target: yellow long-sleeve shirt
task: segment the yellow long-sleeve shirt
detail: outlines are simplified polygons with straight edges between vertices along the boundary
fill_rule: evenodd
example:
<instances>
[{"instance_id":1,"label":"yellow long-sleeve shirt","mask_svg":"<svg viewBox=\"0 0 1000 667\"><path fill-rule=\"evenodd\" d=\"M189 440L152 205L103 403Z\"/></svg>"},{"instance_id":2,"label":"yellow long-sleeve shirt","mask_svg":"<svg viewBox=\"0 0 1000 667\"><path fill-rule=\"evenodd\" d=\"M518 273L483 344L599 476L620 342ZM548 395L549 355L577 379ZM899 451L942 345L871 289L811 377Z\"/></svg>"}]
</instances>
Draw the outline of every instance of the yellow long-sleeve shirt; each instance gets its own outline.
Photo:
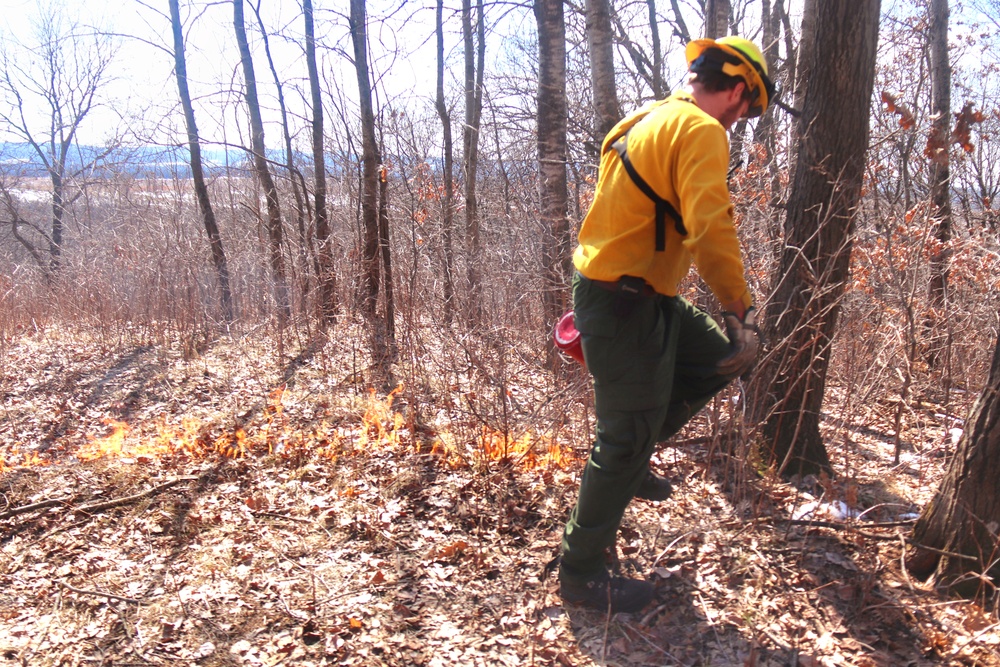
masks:
<instances>
[{"instance_id":1,"label":"yellow long-sleeve shirt","mask_svg":"<svg viewBox=\"0 0 1000 667\"><path fill-rule=\"evenodd\" d=\"M693 262L700 276L723 304L741 301L746 309L753 303L746 282L726 178L729 154L728 139L723 125L700 109L688 93L681 92L625 117L605 138L595 198L582 224L573 264L580 273L593 280L613 281L625 275L641 277L661 294L675 297ZM638 174L660 195L680 212L688 235L679 235L670 216L666 221L666 245L660 253L655 248L655 203L633 183L616 151L610 145L628 129L627 153Z\"/></svg>"}]
</instances>

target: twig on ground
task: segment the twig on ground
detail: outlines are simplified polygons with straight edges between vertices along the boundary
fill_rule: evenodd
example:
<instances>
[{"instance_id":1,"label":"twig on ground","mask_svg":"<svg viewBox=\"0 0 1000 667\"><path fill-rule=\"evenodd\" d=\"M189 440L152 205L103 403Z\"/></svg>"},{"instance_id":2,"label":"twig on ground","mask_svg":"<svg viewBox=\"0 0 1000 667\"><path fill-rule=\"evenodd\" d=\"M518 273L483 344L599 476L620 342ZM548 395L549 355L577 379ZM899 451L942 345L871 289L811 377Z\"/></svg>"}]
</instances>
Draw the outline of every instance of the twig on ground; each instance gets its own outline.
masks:
<instances>
[{"instance_id":1,"label":"twig on ground","mask_svg":"<svg viewBox=\"0 0 1000 667\"><path fill-rule=\"evenodd\" d=\"M199 479L198 476L184 476L169 481L137 494L77 508L74 510L80 512L93 513L122 506L155 495L184 481L193 481Z\"/></svg>"},{"instance_id":2,"label":"twig on ground","mask_svg":"<svg viewBox=\"0 0 1000 667\"><path fill-rule=\"evenodd\" d=\"M73 592L80 594L99 596L132 604L140 605L141 601L136 599L119 596L114 594L101 591L80 589L72 586L63 581L58 581L59 585Z\"/></svg>"},{"instance_id":3,"label":"twig on ground","mask_svg":"<svg viewBox=\"0 0 1000 667\"><path fill-rule=\"evenodd\" d=\"M62 498L50 499L31 504L13 508L6 511L0 514L0 520L13 516L41 509L66 504L73 500L76 496L67 496Z\"/></svg>"},{"instance_id":4,"label":"twig on ground","mask_svg":"<svg viewBox=\"0 0 1000 667\"><path fill-rule=\"evenodd\" d=\"M895 540L898 534L886 535L880 535L861 530L857 525L849 523L818 520L790 520L779 520L775 522L783 522L791 526L800 526L824 528L828 528L836 530L846 530L874 540ZM899 522L864 523L864 528L886 528L913 525L913 521L903 521Z\"/></svg>"},{"instance_id":5,"label":"twig on ground","mask_svg":"<svg viewBox=\"0 0 1000 667\"><path fill-rule=\"evenodd\" d=\"M273 518L286 520L304 524L311 524L316 523L316 521L294 517L284 514L275 512L263 511L252 511L251 514L255 517Z\"/></svg>"}]
</instances>

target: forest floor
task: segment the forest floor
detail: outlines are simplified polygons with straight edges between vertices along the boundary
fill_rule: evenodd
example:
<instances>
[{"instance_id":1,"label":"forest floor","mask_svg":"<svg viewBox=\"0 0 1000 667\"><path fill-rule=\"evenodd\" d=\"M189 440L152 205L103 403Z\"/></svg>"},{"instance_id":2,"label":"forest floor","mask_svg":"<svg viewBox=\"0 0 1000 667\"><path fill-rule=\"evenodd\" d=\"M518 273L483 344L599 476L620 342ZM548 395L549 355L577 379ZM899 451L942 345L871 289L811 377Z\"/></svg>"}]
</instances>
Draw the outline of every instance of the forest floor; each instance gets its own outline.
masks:
<instances>
[{"instance_id":1,"label":"forest floor","mask_svg":"<svg viewBox=\"0 0 1000 667\"><path fill-rule=\"evenodd\" d=\"M528 355L504 355L503 380L489 373L495 361L449 343L422 352L438 363L465 357L468 373L449 370L414 377L395 394L369 392L355 352L332 343L279 368L267 341L221 340L195 351L154 344L133 347L51 329L0 342L0 665L466 665L639 666L1000 665L1000 635L996 613L911 580L901 568L901 552L913 517L937 488L951 443L947 408L915 400L906 414L901 464L893 465L892 403L877 403L823 426L839 478L790 484L751 474L701 419L658 453L655 463L675 484L675 496L659 505L637 501L628 509L618 547L620 569L656 582L655 602L639 613L608 616L561 605L555 576L544 577L576 490L589 436L586 388L565 404ZM811 500L827 513L805 514Z\"/></svg>"}]
</instances>

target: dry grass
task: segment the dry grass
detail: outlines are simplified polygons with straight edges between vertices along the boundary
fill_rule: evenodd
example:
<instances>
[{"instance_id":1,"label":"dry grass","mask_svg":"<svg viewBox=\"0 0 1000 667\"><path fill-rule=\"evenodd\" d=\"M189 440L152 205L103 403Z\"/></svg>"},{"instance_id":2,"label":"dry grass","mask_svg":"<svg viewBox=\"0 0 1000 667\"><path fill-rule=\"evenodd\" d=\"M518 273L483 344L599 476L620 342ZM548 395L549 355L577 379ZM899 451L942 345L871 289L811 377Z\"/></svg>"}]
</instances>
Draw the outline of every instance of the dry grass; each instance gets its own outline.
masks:
<instances>
[{"instance_id":1,"label":"dry grass","mask_svg":"<svg viewBox=\"0 0 1000 667\"><path fill-rule=\"evenodd\" d=\"M610 618L561 606L552 578L542 579L542 568L555 553L590 431L586 382L554 383L528 349L508 348L504 377L489 373L496 347L421 335L426 355L396 370L408 382L392 400L369 393L365 368L349 345L330 343L276 393L283 372L266 337L216 341L195 359L185 360L180 344L109 350L78 332L51 331L10 341L4 355L2 446L5 508L70 496L64 504L6 517L0 524L0 661L36 665L130 664L549 665L1000 665L996 614L914 583L900 569L902 526L878 527L925 503L941 475L948 441L940 406L916 403L906 423L904 465L893 467L886 409L874 404L848 421L830 417L823 426L839 480L804 480L796 486L748 473L714 421L702 416L658 455L656 463L676 484L676 496L660 506L637 503L628 511L619 546L620 566L657 582L656 602L641 613ZM865 521L811 526L789 522L809 492L866 510ZM129 423L116 454L79 462L76 453L116 434L106 420ZM79 508L139 493L180 477L176 486L118 507L90 513ZM240 429L244 454L234 459L220 454L219 442L235 443ZM167 453L140 449L166 436L175 448ZM837 414L838 394L830 392L831 414ZM31 452L46 464L23 465Z\"/></svg>"}]
</instances>

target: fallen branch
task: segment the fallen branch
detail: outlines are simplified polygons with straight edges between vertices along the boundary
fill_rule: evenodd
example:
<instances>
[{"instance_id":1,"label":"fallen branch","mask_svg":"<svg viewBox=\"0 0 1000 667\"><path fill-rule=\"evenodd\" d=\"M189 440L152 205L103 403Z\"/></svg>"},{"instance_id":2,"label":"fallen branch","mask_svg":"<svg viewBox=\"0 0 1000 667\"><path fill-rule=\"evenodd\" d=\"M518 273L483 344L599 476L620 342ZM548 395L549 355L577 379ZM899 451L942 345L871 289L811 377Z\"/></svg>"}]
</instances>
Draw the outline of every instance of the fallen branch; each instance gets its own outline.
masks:
<instances>
[{"instance_id":1,"label":"fallen branch","mask_svg":"<svg viewBox=\"0 0 1000 667\"><path fill-rule=\"evenodd\" d=\"M105 597L111 599L133 604L140 605L140 601L136 599L119 596L114 594L101 591L80 589L72 586L60 580L59 585L73 592L80 594L99 596Z\"/></svg>"},{"instance_id":2,"label":"fallen branch","mask_svg":"<svg viewBox=\"0 0 1000 667\"><path fill-rule=\"evenodd\" d=\"M860 529L859 525L842 522L837 522L818 520L784 520L779 522L794 526L801 526L826 528L849 531L856 533L864 537L876 540L896 540L896 534L888 535L880 535L871 533ZM886 528L913 525L914 521L897 521L895 522L881 522L860 524L865 528Z\"/></svg>"},{"instance_id":3,"label":"fallen branch","mask_svg":"<svg viewBox=\"0 0 1000 667\"><path fill-rule=\"evenodd\" d=\"M75 511L93 513L122 506L146 498L150 497L174 486L183 481L192 481L199 478L196 476L185 476L168 481L137 494L77 508Z\"/></svg>"},{"instance_id":4,"label":"fallen branch","mask_svg":"<svg viewBox=\"0 0 1000 667\"><path fill-rule=\"evenodd\" d=\"M66 504L73 500L76 496L68 496L61 498L44 500L39 502L10 509L0 514L0 520L13 516L41 509Z\"/></svg>"},{"instance_id":5,"label":"fallen branch","mask_svg":"<svg viewBox=\"0 0 1000 667\"><path fill-rule=\"evenodd\" d=\"M307 524L311 524L316 523L315 520L304 519L290 516L289 515L275 512L263 511L252 511L251 515L257 518L272 518Z\"/></svg>"}]
</instances>

